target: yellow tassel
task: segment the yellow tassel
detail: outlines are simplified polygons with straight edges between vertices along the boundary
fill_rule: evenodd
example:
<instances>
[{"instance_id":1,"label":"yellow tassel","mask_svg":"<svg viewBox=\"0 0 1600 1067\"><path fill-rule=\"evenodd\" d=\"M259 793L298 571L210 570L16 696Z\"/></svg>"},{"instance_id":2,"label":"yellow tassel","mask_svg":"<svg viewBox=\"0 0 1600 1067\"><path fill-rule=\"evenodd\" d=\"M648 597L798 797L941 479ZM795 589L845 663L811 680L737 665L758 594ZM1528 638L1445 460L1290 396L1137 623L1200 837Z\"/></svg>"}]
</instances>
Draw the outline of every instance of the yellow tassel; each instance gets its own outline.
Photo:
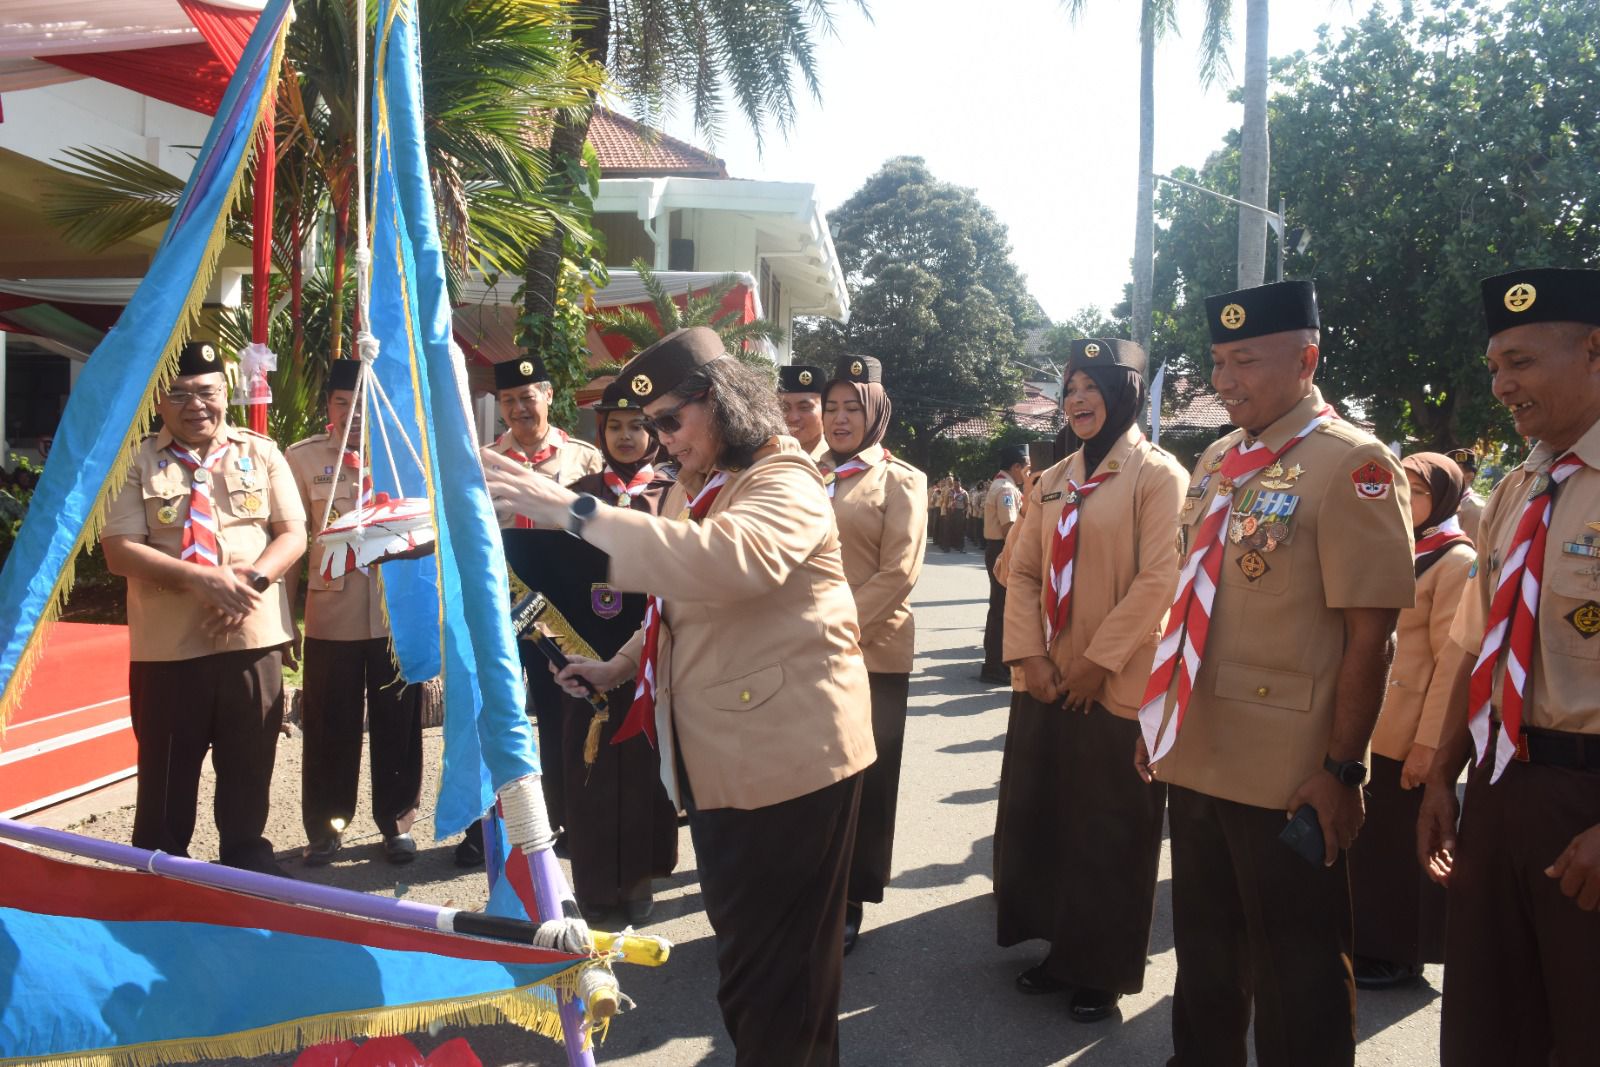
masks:
<instances>
[{"instance_id":1,"label":"yellow tassel","mask_svg":"<svg viewBox=\"0 0 1600 1067\"><path fill-rule=\"evenodd\" d=\"M94 504L66 560L32 634L26 642L16 668L0 696L0 737L15 711L43 651L46 636L58 618L74 582L76 559L85 546L99 537L113 491L125 481L137 444L149 431L156 392L165 389L176 375L177 354L200 318L202 298L216 270L217 261L226 242L226 227L240 200L250 152L244 152L231 182L225 208L220 213L172 335L168 339L121 450L100 484ZM287 21L274 46L274 53L253 131L259 127L267 104L275 98L288 25Z\"/></svg>"},{"instance_id":2,"label":"yellow tassel","mask_svg":"<svg viewBox=\"0 0 1600 1067\"><path fill-rule=\"evenodd\" d=\"M590 720L583 751L583 756L586 772L591 771L598 758L601 737L604 724L609 721L609 713L596 711Z\"/></svg>"},{"instance_id":3,"label":"yellow tassel","mask_svg":"<svg viewBox=\"0 0 1600 1067\"><path fill-rule=\"evenodd\" d=\"M558 1002L576 996L578 973L596 965L591 962L532 985L475 996L296 1019L266 1027L220 1035L178 1039L29 1059L0 1059L0 1067L21 1067L24 1063L68 1067L144 1067L229 1058L287 1054L314 1045L361 1037L373 1038L420 1032L438 1023L470 1028L507 1022L557 1042L564 1038ZM603 1042L608 1030L609 1019L592 1026L589 1037Z\"/></svg>"}]
</instances>

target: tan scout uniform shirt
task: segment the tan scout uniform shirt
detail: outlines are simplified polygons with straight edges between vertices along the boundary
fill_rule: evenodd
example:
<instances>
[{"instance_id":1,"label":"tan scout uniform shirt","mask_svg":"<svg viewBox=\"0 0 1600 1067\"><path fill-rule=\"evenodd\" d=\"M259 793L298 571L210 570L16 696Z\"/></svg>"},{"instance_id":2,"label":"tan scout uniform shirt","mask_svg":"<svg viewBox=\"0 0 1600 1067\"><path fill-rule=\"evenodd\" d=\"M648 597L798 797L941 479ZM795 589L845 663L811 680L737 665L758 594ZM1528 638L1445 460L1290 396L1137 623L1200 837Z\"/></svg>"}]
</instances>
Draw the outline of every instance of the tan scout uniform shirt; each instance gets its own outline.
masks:
<instances>
[{"instance_id":1,"label":"tan scout uniform shirt","mask_svg":"<svg viewBox=\"0 0 1600 1067\"><path fill-rule=\"evenodd\" d=\"M1344 647L1344 608L1411 608L1415 583L1407 480L1383 443L1343 420L1325 422L1283 457L1283 468L1301 470L1286 490L1261 487L1262 471L1243 481L1233 494L1235 511L1249 490L1287 493L1296 498L1289 537L1264 557L1268 569L1252 581L1239 564L1252 549L1225 539L1207 643L1182 729L1172 751L1157 766L1162 780L1217 797L1266 808L1283 808L1300 784L1322 767L1334 719L1335 687ZM1210 467L1246 436L1237 429L1207 448L1196 468L1179 518L1184 548L1189 550L1219 480ZM1280 449L1325 406L1319 391L1314 393L1265 430L1261 438L1269 449ZM1351 474L1375 462L1391 477L1388 490L1375 500L1361 495Z\"/></svg>"},{"instance_id":2,"label":"tan scout uniform shirt","mask_svg":"<svg viewBox=\"0 0 1600 1067\"><path fill-rule=\"evenodd\" d=\"M571 437L557 427L550 427L545 443L557 445L553 455L528 468L555 480L559 485L568 486L583 476L600 472L604 467L604 457L598 448L587 442ZM518 444L510 431L505 431L487 450L503 455L514 451L526 454L532 454ZM510 526L514 520L508 518L501 526Z\"/></svg>"},{"instance_id":3,"label":"tan scout uniform shirt","mask_svg":"<svg viewBox=\"0 0 1600 1067\"><path fill-rule=\"evenodd\" d=\"M1460 544L1451 547L1417 580L1415 606L1402 611L1397 622L1395 656L1390 672L1387 694L1372 739L1373 752L1401 762L1406 759L1414 742L1437 748L1459 659L1449 637L1474 555L1472 547Z\"/></svg>"},{"instance_id":4,"label":"tan scout uniform shirt","mask_svg":"<svg viewBox=\"0 0 1600 1067\"><path fill-rule=\"evenodd\" d=\"M1458 512L1458 517L1464 532L1477 544L1482 513L1486 503L1475 491L1469 488L1463 496Z\"/></svg>"},{"instance_id":5,"label":"tan scout uniform shirt","mask_svg":"<svg viewBox=\"0 0 1600 1067\"><path fill-rule=\"evenodd\" d=\"M1525 703L1524 724L1534 727L1578 733L1600 734L1600 423L1593 425L1571 450L1587 465L1571 474L1556 491L1544 561L1534 662L1529 679L1531 698ZM1469 581L1450 638L1475 660L1480 649L1489 606L1533 481L1557 458L1543 445L1535 447L1524 465L1508 473L1493 492L1481 520L1476 573ZM1495 678L1492 700L1496 715L1501 701L1505 659L1503 653Z\"/></svg>"},{"instance_id":6,"label":"tan scout uniform shirt","mask_svg":"<svg viewBox=\"0 0 1600 1067\"><path fill-rule=\"evenodd\" d=\"M128 611L131 660L139 662L179 661L224 652L271 647L291 642L293 615L285 584L280 580L262 596L260 605L239 631L214 637L204 630L211 611L201 599L184 590L128 578ZM223 429L230 451L211 475L222 565L253 564L272 540L272 523L304 520L304 511L284 456L269 438L230 425ZM179 559L192 482L188 471L168 450L174 438L166 429L144 438L136 450L123 487L111 502L102 537L130 536L172 557Z\"/></svg>"},{"instance_id":7,"label":"tan scout uniform shirt","mask_svg":"<svg viewBox=\"0 0 1600 1067\"><path fill-rule=\"evenodd\" d=\"M317 543L330 495L334 496L330 521L357 508L360 494L360 472L342 466L342 444L325 432L307 438L289 447L285 454L307 517L310 545L307 555L308 586L304 631L306 637L322 640L356 641L388 636L389 630L383 614L382 591L378 567L371 567L366 575L354 568L332 581L322 577L324 558L329 551L346 551L342 546L332 550Z\"/></svg>"},{"instance_id":8,"label":"tan scout uniform shirt","mask_svg":"<svg viewBox=\"0 0 1600 1067\"><path fill-rule=\"evenodd\" d=\"M1022 500L1022 494L1014 481L1006 474L1002 473L991 482L983 506L983 535L986 540L1003 540L1010 528L1017 520Z\"/></svg>"},{"instance_id":9,"label":"tan scout uniform shirt","mask_svg":"<svg viewBox=\"0 0 1600 1067\"><path fill-rule=\"evenodd\" d=\"M682 800L676 786L674 747L680 750L698 808L755 809L801 796L851 776L875 761L866 668L859 649L854 602L844 574L832 510L814 464L791 438L775 437L749 467L731 474L702 522L658 520L636 511L611 510L606 520L620 529L621 548L611 553L610 585L626 592L653 592L665 601L658 648L657 730L663 779L674 802ZM676 482L663 501L662 516L679 517L705 480L696 476ZM643 642L643 628L619 654L637 665Z\"/></svg>"},{"instance_id":10,"label":"tan scout uniform shirt","mask_svg":"<svg viewBox=\"0 0 1600 1067\"><path fill-rule=\"evenodd\" d=\"M1187 481L1183 468L1167 453L1151 445L1132 427L1106 454L1095 474L1116 471L1080 504L1068 626L1046 650L1044 617L1055 608L1048 578L1054 534L1062 513L1068 480L1086 482L1081 450L1049 468L1029 491L1007 576L1004 660L1014 665L1031 656L1048 655L1063 673L1081 656L1112 672L1095 699L1119 717L1136 718L1149 677L1153 657L1177 584L1179 565L1173 531Z\"/></svg>"},{"instance_id":11,"label":"tan scout uniform shirt","mask_svg":"<svg viewBox=\"0 0 1600 1067\"><path fill-rule=\"evenodd\" d=\"M913 664L915 636L914 618L907 602L923 566L927 528L926 478L922 471L876 447L870 450L868 469L836 483L832 502L840 539L845 574L855 600L862 652L869 672L910 673Z\"/></svg>"}]
</instances>

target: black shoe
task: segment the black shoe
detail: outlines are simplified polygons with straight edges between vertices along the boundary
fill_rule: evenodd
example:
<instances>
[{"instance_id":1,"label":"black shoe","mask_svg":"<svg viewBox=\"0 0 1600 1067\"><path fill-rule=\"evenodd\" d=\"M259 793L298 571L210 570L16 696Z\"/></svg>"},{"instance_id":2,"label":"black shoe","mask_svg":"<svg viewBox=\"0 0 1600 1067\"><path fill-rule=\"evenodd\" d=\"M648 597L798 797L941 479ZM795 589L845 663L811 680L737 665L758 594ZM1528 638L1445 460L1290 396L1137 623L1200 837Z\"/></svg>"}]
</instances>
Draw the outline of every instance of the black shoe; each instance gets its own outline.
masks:
<instances>
[{"instance_id":1,"label":"black shoe","mask_svg":"<svg viewBox=\"0 0 1600 1067\"><path fill-rule=\"evenodd\" d=\"M418 848L409 832L384 836L384 852L386 860L391 864L398 865L409 864L415 860Z\"/></svg>"},{"instance_id":2,"label":"black shoe","mask_svg":"<svg viewBox=\"0 0 1600 1067\"><path fill-rule=\"evenodd\" d=\"M1354 978L1356 986L1361 989L1372 990L1394 989L1415 983L1421 976L1421 969L1413 965L1361 956L1357 956L1354 961Z\"/></svg>"},{"instance_id":3,"label":"black shoe","mask_svg":"<svg viewBox=\"0 0 1600 1067\"><path fill-rule=\"evenodd\" d=\"M629 898L624 904L623 911L628 923L636 926L647 921L653 913L653 895L650 890L646 889L643 895Z\"/></svg>"},{"instance_id":4,"label":"black shoe","mask_svg":"<svg viewBox=\"0 0 1600 1067\"><path fill-rule=\"evenodd\" d=\"M485 863L485 855L480 835L476 840L470 834L457 845L454 854L454 862L457 867L464 868L482 867Z\"/></svg>"},{"instance_id":5,"label":"black shoe","mask_svg":"<svg viewBox=\"0 0 1600 1067\"><path fill-rule=\"evenodd\" d=\"M1046 971L1046 964L1040 963L1019 974L1015 980L1018 990L1030 995L1042 995L1062 992L1069 988L1068 984L1052 977Z\"/></svg>"},{"instance_id":6,"label":"black shoe","mask_svg":"<svg viewBox=\"0 0 1600 1067\"><path fill-rule=\"evenodd\" d=\"M1087 1023L1098 1022L1111 1016L1116 1010L1121 995L1110 991L1085 988L1078 988L1073 991L1069 1006L1069 1016L1074 1022Z\"/></svg>"},{"instance_id":7,"label":"black shoe","mask_svg":"<svg viewBox=\"0 0 1600 1067\"><path fill-rule=\"evenodd\" d=\"M861 902L847 902L843 939L843 955L848 955L852 952L859 940L860 930L864 915L864 906Z\"/></svg>"},{"instance_id":8,"label":"black shoe","mask_svg":"<svg viewBox=\"0 0 1600 1067\"><path fill-rule=\"evenodd\" d=\"M342 849L342 837L337 833L330 837L310 844L303 850L303 862L306 867L321 867L331 863Z\"/></svg>"}]
</instances>

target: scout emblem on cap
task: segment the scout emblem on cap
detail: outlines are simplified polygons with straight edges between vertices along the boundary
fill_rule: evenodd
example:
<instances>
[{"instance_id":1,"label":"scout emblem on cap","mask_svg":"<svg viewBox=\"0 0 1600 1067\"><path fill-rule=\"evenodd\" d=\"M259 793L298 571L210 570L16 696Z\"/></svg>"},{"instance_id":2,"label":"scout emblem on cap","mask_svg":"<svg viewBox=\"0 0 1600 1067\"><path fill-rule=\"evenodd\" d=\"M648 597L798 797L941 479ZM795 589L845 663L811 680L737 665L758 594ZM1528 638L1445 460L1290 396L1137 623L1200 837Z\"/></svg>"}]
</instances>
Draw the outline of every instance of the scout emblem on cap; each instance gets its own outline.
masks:
<instances>
[{"instance_id":1,"label":"scout emblem on cap","mask_svg":"<svg viewBox=\"0 0 1600 1067\"><path fill-rule=\"evenodd\" d=\"M1587 640L1600 632L1600 603L1590 600L1572 611L1566 617L1575 630Z\"/></svg>"},{"instance_id":2,"label":"scout emblem on cap","mask_svg":"<svg viewBox=\"0 0 1600 1067\"><path fill-rule=\"evenodd\" d=\"M200 353L202 359L206 362L214 362L216 358L215 352L211 345L202 345Z\"/></svg>"},{"instance_id":3,"label":"scout emblem on cap","mask_svg":"<svg viewBox=\"0 0 1600 1067\"><path fill-rule=\"evenodd\" d=\"M803 385L810 385L813 380L813 374L808 370L801 370L797 376L798 382ZM859 363L855 365L859 367Z\"/></svg>"},{"instance_id":4,"label":"scout emblem on cap","mask_svg":"<svg viewBox=\"0 0 1600 1067\"><path fill-rule=\"evenodd\" d=\"M863 373L865 368L863 363L860 359L852 361L850 368L851 373L855 375L859 375ZM801 380L804 381L804 376Z\"/></svg>"},{"instance_id":5,"label":"scout emblem on cap","mask_svg":"<svg viewBox=\"0 0 1600 1067\"><path fill-rule=\"evenodd\" d=\"M518 370L524 376L530 377L534 374L534 369L531 361L524 360L519 363Z\"/></svg>"},{"instance_id":6,"label":"scout emblem on cap","mask_svg":"<svg viewBox=\"0 0 1600 1067\"><path fill-rule=\"evenodd\" d=\"M635 394L639 396L644 396L650 393L652 389L652 383L650 378L646 375L641 374L634 377L630 383L630 387Z\"/></svg>"},{"instance_id":7,"label":"scout emblem on cap","mask_svg":"<svg viewBox=\"0 0 1600 1067\"><path fill-rule=\"evenodd\" d=\"M1388 469L1374 461L1370 461L1351 473L1351 478L1358 496L1366 500L1382 500L1388 497L1392 487L1393 475Z\"/></svg>"},{"instance_id":8,"label":"scout emblem on cap","mask_svg":"<svg viewBox=\"0 0 1600 1067\"><path fill-rule=\"evenodd\" d=\"M160 523L164 525L171 525L176 522L178 513L176 507L171 505L167 505L160 508L157 513L157 518Z\"/></svg>"},{"instance_id":9,"label":"scout emblem on cap","mask_svg":"<svg viewBox=\"0 0 1600 1067\"><path fill-rule=\"evenodd\" d=\"M1504 304L1507 309L1515 313L1520 313L1528 310L1533 306L1537 298L1537 290L1532 284L1520 282L1511 286L1506 292L1503 299Z\"/></svg>"},{"instance_id":10,"label":"scout emblem on cap","mask_svg":"<svg viewBox=\"0 0 1600 1067\"><path fill-rule=\"evenodd\" d=\"M1091 342L1085 346L1084 351L1085 357L1091 359L1097 357L1101 351L1100 346L1096 343Z\"/></svg>"},{"instance_id":11,"label":"scout emblem on cap","mask_svg":"<svg viewBox=\"0 0 1600 1067\"><path fill-rule=\"evenodd\" d=\"M1219 321L1227 329L1236 330L1242 327L1246 318L1246 313L1242 306L1236 303L1230 303L1223 308L1219 314Z\"/></svg>"},{"instance_id":12,"label":"scout emblem on cap","mask_svg":"<svg viewBox=\"0 0 1600 1067\"><path fill-rule=\"evenodd\" d=\"M620 409L629 407L630 401L624 397L617 400L617 407Z\"/></svg>"}]
</instances>

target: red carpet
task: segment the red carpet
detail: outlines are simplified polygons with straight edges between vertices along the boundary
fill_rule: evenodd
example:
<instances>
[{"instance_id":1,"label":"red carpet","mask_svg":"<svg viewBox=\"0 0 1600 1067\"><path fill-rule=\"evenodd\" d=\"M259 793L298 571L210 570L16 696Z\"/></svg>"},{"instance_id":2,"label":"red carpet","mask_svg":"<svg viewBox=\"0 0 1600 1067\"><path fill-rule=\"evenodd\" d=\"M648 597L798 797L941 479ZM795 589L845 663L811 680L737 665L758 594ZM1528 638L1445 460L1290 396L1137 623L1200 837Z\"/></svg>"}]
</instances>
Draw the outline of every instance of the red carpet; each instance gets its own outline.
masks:
<instances>
[{"instance_id":1,"label":"red carpet","mask_svg":"<svg viewBox=\"0 0 1600 1067\"><path fill-rule=\"evenodd\" d=\"M50 631L44 653L18 710L0 741L0 816L13 817L134 774L137 752L129 718L127 694L129 651L127 629L123 626L59 623Z\"/></svg>"}]
</instances>

